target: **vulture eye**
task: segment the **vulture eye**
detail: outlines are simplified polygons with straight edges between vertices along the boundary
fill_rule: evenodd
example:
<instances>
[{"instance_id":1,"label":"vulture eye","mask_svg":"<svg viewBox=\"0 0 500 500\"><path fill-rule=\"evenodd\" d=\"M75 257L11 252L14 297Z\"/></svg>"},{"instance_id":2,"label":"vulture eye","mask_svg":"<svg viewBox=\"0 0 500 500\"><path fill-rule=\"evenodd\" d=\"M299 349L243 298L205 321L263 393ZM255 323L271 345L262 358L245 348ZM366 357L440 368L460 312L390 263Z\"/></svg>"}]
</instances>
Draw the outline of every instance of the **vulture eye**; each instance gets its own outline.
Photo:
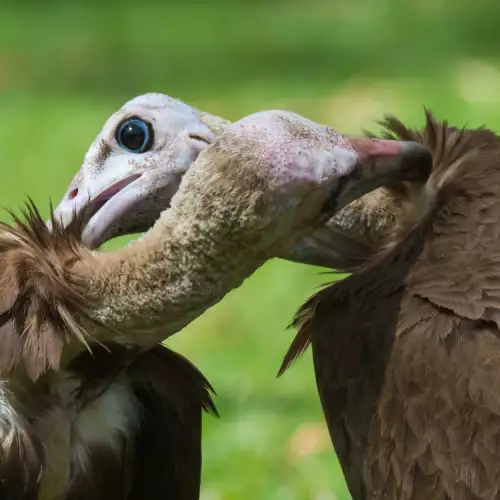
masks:
<instances>
[{"instance_id":1,"label":"vulture eye","mask_svg":"<svg viewBox=\"0 0 500 500\"><path fill-rule=\"evenodd\" d=\"M130 118L125 121L117 128L116 139L120 147L129 152L138 154L143 153L149 150L153 143L153 131L150 124L138 118Z\"/></svg>"}]
</instances>

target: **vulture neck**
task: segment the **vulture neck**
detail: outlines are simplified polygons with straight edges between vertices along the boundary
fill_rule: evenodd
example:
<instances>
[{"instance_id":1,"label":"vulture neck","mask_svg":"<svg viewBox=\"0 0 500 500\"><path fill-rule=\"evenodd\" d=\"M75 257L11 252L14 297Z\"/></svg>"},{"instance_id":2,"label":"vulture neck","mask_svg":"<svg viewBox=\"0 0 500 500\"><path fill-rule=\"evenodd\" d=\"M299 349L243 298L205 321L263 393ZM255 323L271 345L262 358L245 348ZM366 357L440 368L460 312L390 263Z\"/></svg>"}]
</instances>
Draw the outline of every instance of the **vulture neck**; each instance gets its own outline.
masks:
<instances>
[{"instance_id":1,"label":"vulture neck","mask_svg":"<svg viewBox=\"0 0 500 500\"><path fill-rule=\"evenodd\" d=\"M98 341L117 340L120 331L126 332L122 342L150 347L183 328L210 307L219 301L232 289L237 287L267 259L251 252L252 244L247 235L235 221L244 218L245 214L238 214L239 208L225 205L221 211L213 210L208 214L202 197L182 196L179 192L172 205L142 239L133 243L119 252L90 254L90 258L84 258L75 265L74 269L84 281L89 294L97 299L97 306L91 312L92 318L112 329L109 338L99 332Z\"/></svg>"}]
</instances>

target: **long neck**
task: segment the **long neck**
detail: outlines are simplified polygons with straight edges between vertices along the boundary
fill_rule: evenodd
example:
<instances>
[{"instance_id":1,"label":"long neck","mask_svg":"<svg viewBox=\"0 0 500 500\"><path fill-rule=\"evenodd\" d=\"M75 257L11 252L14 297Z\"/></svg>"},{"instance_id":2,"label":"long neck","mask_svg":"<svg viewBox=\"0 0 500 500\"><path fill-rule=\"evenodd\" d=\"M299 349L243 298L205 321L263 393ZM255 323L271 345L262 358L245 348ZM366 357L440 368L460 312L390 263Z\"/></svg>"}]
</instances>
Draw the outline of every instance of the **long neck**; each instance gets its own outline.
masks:
<instances>
[{"instance_id":1,"label":"long neck","mask_svg":"<svg viewBox=\"0 0 500 500\"><path fill-rule=\"evenodd\" d=\"M150 346L156 344L185 326L217 302L228 292L241 284L244 279L263 263L263 259L250 255L244 251L247 247L234 226L234 218L229 217L229 212L238 209L230 207L208 214L202 200L195 198L194 203L173 203L171 208L165 212L148 234L119 252L107 253L96 253L76 264L74 269L84 277L89 292L99 303L92 313L94 318L118 332L110 335L115 340L120 331L124 333L123 340L139 345ZM99 341L110 340L105 333L98 332Z\"/></svg>"}]
</instances>

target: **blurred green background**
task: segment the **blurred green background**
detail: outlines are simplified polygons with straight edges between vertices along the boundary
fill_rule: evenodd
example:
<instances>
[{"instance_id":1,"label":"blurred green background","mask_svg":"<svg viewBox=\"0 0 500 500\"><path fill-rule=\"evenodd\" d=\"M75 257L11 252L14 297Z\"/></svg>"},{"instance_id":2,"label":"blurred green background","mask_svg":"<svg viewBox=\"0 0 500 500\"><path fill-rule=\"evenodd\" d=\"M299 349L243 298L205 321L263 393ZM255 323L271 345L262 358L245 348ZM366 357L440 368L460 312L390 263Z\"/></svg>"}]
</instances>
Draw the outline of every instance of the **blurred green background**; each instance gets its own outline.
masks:
<instances>
[{"instance_id":1,"label":"blurred green background","mask_svg":"<svg viewBox=\"0 0 500 500\"><path fill-rule=\"evenodd\" d=\"M458 125L486 125L497 130L500 124L500 69L499 36L500 2L492 0L351 0L319 2L309 0L275 1L212 0L208 2L73 0L58 1L0 1L0 128L1 160L0 203L16 209L28 194L47 211L49 197L58 202L89 145L108 116L132 96L153 91L174 95L204 110L232 119L265 108L287 108L347 132L359 132L389 111L414 124L422 123L424 105ZM203 500L297 499L332 500L349 498L323 423L309 354L279 381L274 376L294 332L284 330L297 307L319 284L334 278L320 274L320 269L276 261L272 262L169 343L196 363L216 387L221 420L205 417ZM124 244L123 238L110 246Z\"/></svg>"}]
</instances>

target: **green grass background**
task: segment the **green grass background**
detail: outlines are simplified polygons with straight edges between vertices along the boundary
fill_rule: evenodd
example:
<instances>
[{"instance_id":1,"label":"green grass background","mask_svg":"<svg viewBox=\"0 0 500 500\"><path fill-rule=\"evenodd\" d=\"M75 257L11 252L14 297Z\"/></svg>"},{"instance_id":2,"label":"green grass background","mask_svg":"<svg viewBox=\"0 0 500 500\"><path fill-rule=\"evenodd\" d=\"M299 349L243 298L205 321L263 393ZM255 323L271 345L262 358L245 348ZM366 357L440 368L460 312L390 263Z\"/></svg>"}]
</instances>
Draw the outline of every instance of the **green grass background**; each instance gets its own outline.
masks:
<instances>
[{"instance_id":1,"label":"green grass background","mask_svg":"<svg viewBox=\"0 0 500 500\"><path fill-rule=\"evenodd\" d=\"M487 125L496 130L500 127L500 3L492 0L415 0L273 1L213 0L209 2L71 0L61 1L0 1L0 204L15 210L29 194L47 212L49 197L56 203L108 115L132 96L152 90L174 95L200 108L233 119L261 109L286 108L350 133L372 126L385 112L394 113L412 124L422 123L424 105L458 125ZM242 286L168 343L196 363L216 387L221 420L205 417L203 500L313 500L349 499L349 495L326 432L317 395L309 353L279 381L274 377L294 332L285 329L298 305L319 285L334 278L315 268L275 260L266 265ZM110 244L111 248L124 244L123 238Z\"/></svg>"}]
</instances>

